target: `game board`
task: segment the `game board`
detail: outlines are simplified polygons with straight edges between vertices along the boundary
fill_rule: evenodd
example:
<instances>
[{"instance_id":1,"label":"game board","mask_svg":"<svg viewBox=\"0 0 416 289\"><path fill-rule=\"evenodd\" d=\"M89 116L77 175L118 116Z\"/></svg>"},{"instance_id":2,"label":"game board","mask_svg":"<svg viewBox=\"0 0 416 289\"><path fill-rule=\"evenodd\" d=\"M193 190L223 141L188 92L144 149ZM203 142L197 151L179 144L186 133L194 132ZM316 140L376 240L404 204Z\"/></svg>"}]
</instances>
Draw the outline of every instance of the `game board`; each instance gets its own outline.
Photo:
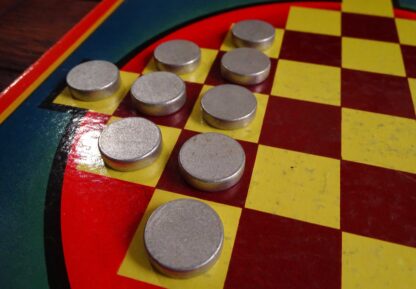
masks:
<instances>
[{"instance_id":1,"label":"game board","mask_svg":"<svg viewBox=\"0 0 416 289\"><path fill-rule=\"evenodd\" d=\"M253 288L416 288L416 13L396 8L387 0L346 0L342 2L300 2L261 4L250 1L205 4L201 1L166 3L146 3L105 1L59 43L33 68L43 72L31 77L25 76L1 97L1 195L0 288L11 288ZM201 65L195 72L181 76L186 81L188 99L183 109L173 115L164 117L146 117L159 125L163 138L163 150L158 160L148 168L133 172L116 172L104 166L97 147L97 138L106 124L119 118L139 115L130 104L129 87L138 76L155 70L151 51L166 39L191 39L202 48ZM142 236L145 221L157 206L176 198L196 198L208 203L216 210L224 223L225 241L220 261L208 272L195 278L180 280L164 277L152 269L144 252ZM263 19L276 27L276 38L272 47L266 51L272 62L271 74L265 82L250 87L259 102L255 121L245 129L222 131L210 127L202 121L199 103L201 94L211 87L226 82L220 77L219 62L222 55L233 47L229 32L231 25L241 19ZM247 160L245 172L239 184L227 191L212 193L196 191L184 182L178 172L177 156L180 146L194 134L217 130L237 139L245 150ZM70 96L65 85L65 74L76 64L89 59L106 59L116 62L121 69L122 89L111 98L95 102L76 101ZM134 14L147 15L146 19L132 18Z\"/></svg>"}]
</instances>

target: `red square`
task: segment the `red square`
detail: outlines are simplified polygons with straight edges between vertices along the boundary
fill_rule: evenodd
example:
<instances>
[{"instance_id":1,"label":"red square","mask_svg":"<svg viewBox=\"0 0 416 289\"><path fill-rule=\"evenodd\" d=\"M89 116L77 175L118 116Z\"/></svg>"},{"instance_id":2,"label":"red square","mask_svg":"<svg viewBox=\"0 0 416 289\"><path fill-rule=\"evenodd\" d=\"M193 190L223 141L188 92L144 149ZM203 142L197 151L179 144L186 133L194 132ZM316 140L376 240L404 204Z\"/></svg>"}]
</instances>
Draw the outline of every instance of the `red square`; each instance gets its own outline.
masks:
<instances>
[{"instance_id":1,"label":"red square","mask_svg":"<svg viewBox=\"0 0 416 289\"><path fill-rule=\"evenodd\" d=\"M342 161L341 166L341 229L345 231L410 246L416 247L416 216L415 212L416 204L416 175L352 162Z\"/></svg>"},{"instance_id":2,"label":"red square","mask_svg":"<svg viewBox=\"0 0 416 289\"><path fill-rule=\"evenodd\" d=\"M280 58L285 59L304 62L336 66L341 66L341 37L299 32L285 30L284 36L280 54Z\"/></svg>"},{"instance_id":3,"label":"red square","mask_svg":"<svg viewBox=\"0 0 416 289\"><path fill-rule=\"evenodd\" d=\"M272 96L269 100L267 107L260 139L261 144L314 154L336 158L340 158L341 138L341 111L340 107L295 100Z\"/></svg>"},{"instance_id":4,"label":"red square","mask_svg":"<svg viewBox=\"0 0 416 289\"><path fill-rule=\"evenodd\" d=\"M342 69L342 106L363 110L374 112L400 116L405 117L414 118L415 114L413 106L412 99L407 79L403 77L358 71L346 69Z\"/></svg>"},{"instance_id":5,"label":"red square","mask_svg":"<svg viewBox=\"0 0 416 289\"><path fill-rule=\"evenodd\" d=\"M136 116L144 117L160 125L182 128L184 127L192 111L194 105L199 95L202 88L202 84L191 83L185 82L186 85L187 99L183 107L178 111L170 115L166 116L149 116L141 113L136 110L133 106L130 93L128 93L122 101L119 106L113 114L114 116L121 117L138 117Z\"/></svg>"},{"instance_id":6,"label":"red square","mask_svg":"<svg viewBox=\"0 0 416 289\"><path fill-rule=\"evenodd\" d=\"M176 144L159 182L156 187L165 190L198 198L206 200L213 201L235 206L243 207L245 203L252 172L257 151L257 144L241 141L239 141L245 151L246 157L246 161L245 170L241 179L236 185L229 189L217 192L206 192L195 189L186 183L180 174L178 162L178 156L180 149L186 140L198 133L186 130L183 130Z\"/></svg>"},{"instance_id":7,"label":"red square","mask_svg":"<svg viewBox=\"0 0 416 289\"><path fill-rule=\"evenodd\" d=\"M60 203L50 203L47 207L56 206L61 210L60 218L61 231L55 233L62 236L62 249L65 253L65 265L71 281L71 288L115 288L107 285L114 284L118 277L116 273L127 251L131 240L154 192L153 188L76 170L67 166L61 192L61 186L57 192L62 194ZM50 242L54 240L54 235L46 235ZM48 251L53 252L58 249L48 247ZM59 287L57 288L66 288L66 286Z\"/></svg>"},{"instance_id":8,"label":"red square","mask_svg":"<svg viewBox=\"0 0 416 289\"><path fill-rule=\"evenodd\" d=\"M382 41L399 42L395 23L394 18L374 16L365 15L348 13L342 13L342 35L345 36L359 38L369 39Z\"/></svg>"},{"instance_id":9,"label":"red square","mask_svg":"<svg viewBox=\"0 0 416 289\"><path fill-rule=\"evenodd\" d=\"M409 77L416 78L416 47L412 46L405 45L401 45L402 54L407 76Z\"/></svg>"},{"instance_id":10,"label":"red square","mask_svg":"<svg viewBox=\"0 0 416 289\"><path fill-rule=\"evenodd\" d=\"M227 277L224 288L250 289L254 288L271 289L299 289L303 288L336 289L341 287L341 231L308 223L247 209L243 209Z\"/></svg>"},{"instance_id":11,"label":"red square","mask_svg":"<svg viewBox=\"0 0 416 289\"><path fill-rule=\"evenodd\" d=\"M205 82L208 85L216 86L217 85L228 83L221 75L221 59L225 52L219 51ZM249 85L244 87L256 93L270 94L272 88L273 82L273 78L276 70L277 64L277 60L270 58L271 64L270 73L266 80L256 85Z\"/></svg>"}]
</instances>

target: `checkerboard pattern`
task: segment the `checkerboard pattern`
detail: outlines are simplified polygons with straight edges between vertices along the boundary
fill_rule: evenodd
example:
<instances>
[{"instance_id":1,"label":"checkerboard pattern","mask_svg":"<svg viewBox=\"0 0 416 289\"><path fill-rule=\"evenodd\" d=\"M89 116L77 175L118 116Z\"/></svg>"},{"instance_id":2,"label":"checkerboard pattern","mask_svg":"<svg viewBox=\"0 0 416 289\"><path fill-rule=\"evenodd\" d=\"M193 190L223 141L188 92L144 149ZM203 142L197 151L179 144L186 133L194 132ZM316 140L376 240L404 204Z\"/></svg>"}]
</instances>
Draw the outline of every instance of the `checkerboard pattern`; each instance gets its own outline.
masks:
<instances>
[{"instance_id":1,"label":"checkerboard pattern","mask_svg":"<svg viewBox=\"0 0 416 289\"><path fill-rule=\"evenodd\" d=\"M163 151L158 161L146 169L134 172L117 172L105 167L97 149L97 139L103 126L119 117L143 116L132 107L128 90L136 77L155 70L150 49L136 56L148 64L138 70L128 63L122 72L123 88L115 97L93 103L80 102L72 99L65 89L53 103L96 111L101 117L92 117L80 134L74 151L77 171L154 188L150 202L136 230L117 273L150 288L388 288L416 288L416 115L416 21L396 18L390 0L344 0L341 11L291 5L285 26L276 28L276 38L272 48L265 52L272 60L271 74L264 83L247 87L255 93L258 103L258 112L253 123L246 128L222 132L236 138L244 148L247 158L246 170L239 184L226 191L214 193L201 192L188 186L179 175L177 159L180 147L188 139L199 132L218 131L203 122L199 106L201 95L211 87L225 82L220 76L220 59L225 52L234 48L229 33L220 32L214 39L224 39L202 48L202 62L197 71L181 76L186 82L188 99L184 107L173 115L161 117L146 117L160 126L163 138ZM224 251L218 263L206 274L187 280L170 279L155 272L145 257L142 239L143 226L152 210L162 203L177 198L197 198L210 204L221 216L225 227Z\"/></svg>"}]
</instances>

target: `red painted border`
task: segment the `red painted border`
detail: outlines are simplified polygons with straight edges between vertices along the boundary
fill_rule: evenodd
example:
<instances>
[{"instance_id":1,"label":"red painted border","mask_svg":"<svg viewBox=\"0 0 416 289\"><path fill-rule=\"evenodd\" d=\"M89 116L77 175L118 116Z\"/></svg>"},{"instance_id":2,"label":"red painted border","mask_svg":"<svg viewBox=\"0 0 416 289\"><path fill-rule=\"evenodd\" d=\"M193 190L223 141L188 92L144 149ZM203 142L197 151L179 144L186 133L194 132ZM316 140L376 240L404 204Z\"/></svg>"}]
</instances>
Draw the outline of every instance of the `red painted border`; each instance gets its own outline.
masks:
<instances>
[{"instance_id":1,"label":"red painted border","mask_svg":"<svg viewBox=\"0 0 416 289\"><path fill-rule=\"evenodd\" d=\"M395 8L394 11L394 16L397 18L401 18L405 19L416 20L416 12L412 11L411 11L400 9Z\"/></svg>"},{"instance_id":2,"label":"red painted border","mask_svg":"<svg viewBox=\"0 0 416 289\"><path fill-rule=\"evenodd\" d=\"M8 87L4 91L0 93L0 114L6 110L12 103L15 100L43 73L57 60L90 28L107 12L117 3L120 2L117 0L105 0L100 3L91 11L78 23L72 28L55 44L38 59L34 64L29 67Z\"/></svg>"}]
</instances>

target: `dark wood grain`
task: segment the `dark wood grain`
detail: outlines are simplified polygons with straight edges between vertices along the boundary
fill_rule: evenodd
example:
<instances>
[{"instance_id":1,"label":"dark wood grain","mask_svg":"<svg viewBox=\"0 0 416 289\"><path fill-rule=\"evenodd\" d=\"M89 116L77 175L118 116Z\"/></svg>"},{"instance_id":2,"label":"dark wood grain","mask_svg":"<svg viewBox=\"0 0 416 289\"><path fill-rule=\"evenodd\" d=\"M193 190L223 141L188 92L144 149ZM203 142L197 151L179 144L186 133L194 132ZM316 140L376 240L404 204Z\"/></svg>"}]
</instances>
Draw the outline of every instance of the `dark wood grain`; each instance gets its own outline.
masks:
<instances>
[{"instance_id":1,"label":"dark wood grain","mask_svg":"<svg viewBox=\"0 0 416 289\"><path fill-rule=\"evenodd\" d=\"M99 1L63 0L0 0L0 92L4 89L28 67L34 62L50 47L89 12Z\"/></svg>"}]
</instances>

